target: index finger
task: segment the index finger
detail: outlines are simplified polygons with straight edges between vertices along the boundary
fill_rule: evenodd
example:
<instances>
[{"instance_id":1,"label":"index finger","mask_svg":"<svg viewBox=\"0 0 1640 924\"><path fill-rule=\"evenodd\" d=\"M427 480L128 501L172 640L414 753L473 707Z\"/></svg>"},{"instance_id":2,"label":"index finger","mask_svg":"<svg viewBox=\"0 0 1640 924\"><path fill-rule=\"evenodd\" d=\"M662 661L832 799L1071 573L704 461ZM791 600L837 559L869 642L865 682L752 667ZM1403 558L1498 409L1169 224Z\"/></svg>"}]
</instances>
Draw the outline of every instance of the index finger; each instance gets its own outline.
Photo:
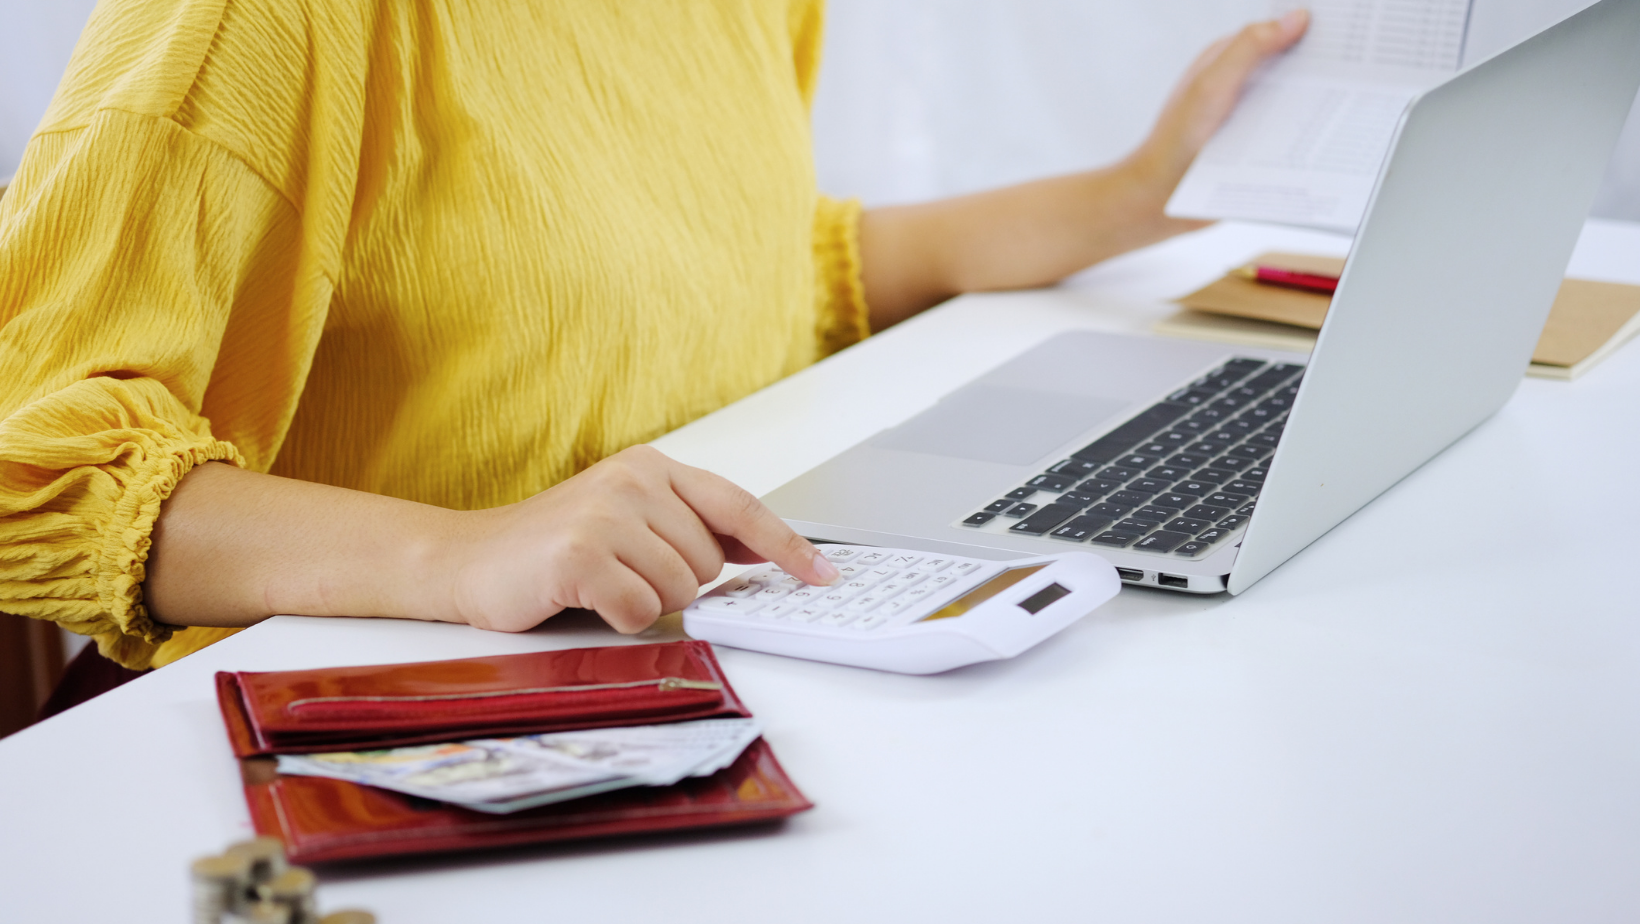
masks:
<instances>
[{"instance_id":1,"label":"index finger","mask_svg":"<svg viewBox=\"0 0 1640 924\"><path fill-rule=\"evenodd\" d=\"M701 519L712 533L733 538L750 550L779 566L787 572L811 584L826 586L837 582L841 573L812 544L797 534L753 495L724 478L704 470L677 463L670 474L673 490Z\"/></svg>"}]
</instances>

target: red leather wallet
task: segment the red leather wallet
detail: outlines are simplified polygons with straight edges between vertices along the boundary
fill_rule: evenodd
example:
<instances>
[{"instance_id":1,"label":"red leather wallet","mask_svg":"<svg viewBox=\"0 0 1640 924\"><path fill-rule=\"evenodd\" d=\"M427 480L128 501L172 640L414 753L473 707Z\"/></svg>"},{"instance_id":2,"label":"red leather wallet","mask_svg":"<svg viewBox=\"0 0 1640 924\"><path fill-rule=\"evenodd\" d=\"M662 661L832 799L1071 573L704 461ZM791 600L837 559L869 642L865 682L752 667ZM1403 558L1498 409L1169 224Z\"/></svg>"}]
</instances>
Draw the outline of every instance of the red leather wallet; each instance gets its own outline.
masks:
<instances>
[{"instance_id":1,"label":"red leather wallet","mask_svg":"<svg viewBox=\"0 0 1640 924\"><path fill-rule=\"evenodd\" d=\"M811 808L760 738L730 766L708 777L687 779L670 787L637 787L498 816L339 780L277 774L275 754L383 748L464 739L750 715L725 679L708 643L685 641L651 645L615 646L445 661L278 672L216 674L218 697L234 753L240 758L247 800L257 833L281 838L292 861L307 863L469 849L771 821Z\"/></svg>"}]
</instances>

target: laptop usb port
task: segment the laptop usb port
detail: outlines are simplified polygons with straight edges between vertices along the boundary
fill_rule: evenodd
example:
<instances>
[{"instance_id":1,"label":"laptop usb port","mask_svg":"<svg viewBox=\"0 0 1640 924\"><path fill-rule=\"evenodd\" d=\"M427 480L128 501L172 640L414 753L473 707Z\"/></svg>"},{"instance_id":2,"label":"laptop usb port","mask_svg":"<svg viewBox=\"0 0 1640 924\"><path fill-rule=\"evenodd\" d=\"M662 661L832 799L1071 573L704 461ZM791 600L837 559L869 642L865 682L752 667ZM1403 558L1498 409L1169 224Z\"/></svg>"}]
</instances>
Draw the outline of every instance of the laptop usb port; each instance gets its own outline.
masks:
<instances>
[{"instance_id":1,"label":"laptop usb port","mask_svg":"<svg viewBox=\"0 0 1640 924\"><path fill-rule=\"evenodd\" d=\"M1143 582L1145 571L1134 569L1118 568L1116 569L1121 580L1129 582Z\"/></svg>"},{"instance_id":2,"label":"laptop usb port","mask_svg":"<svg viewBox=\"0 0 1640 924\"><path fill-rule=\"evenodd\" d=\"M1158 574L1158 582L1160 586L1187 589L1189 585L1188 577L1168 574Z\"/></svg>"}]
</instances>

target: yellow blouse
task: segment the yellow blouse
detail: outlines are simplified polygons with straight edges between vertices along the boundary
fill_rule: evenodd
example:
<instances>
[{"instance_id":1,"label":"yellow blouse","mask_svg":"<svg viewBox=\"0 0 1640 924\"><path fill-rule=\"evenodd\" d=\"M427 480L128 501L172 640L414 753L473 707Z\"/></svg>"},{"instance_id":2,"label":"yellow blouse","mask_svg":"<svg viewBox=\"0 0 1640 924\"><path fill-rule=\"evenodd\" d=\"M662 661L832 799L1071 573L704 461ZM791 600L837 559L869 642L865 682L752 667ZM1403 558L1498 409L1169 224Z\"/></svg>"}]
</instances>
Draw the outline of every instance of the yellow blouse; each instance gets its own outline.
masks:
<instances>
[{"instance_id":1,"label":"yellow blouse","mask_svg":"<svg viewBox=\"0 0 1640 924\"><path fill-rule=\"evenodd\" d=\"M164 665L229 633L157 626L142 606L143 567L159 506L190 467L209 460L454 508L478 508L522 500L623 447L652 438L764 386L867 334L856 243L857 207L816 195L807 118L821 34L820 0L571 0L470 4L453 0L103 0L84 34L62 85L0 209L0 610L58 621L127 666Z\"/></svg>"}]
</instances>

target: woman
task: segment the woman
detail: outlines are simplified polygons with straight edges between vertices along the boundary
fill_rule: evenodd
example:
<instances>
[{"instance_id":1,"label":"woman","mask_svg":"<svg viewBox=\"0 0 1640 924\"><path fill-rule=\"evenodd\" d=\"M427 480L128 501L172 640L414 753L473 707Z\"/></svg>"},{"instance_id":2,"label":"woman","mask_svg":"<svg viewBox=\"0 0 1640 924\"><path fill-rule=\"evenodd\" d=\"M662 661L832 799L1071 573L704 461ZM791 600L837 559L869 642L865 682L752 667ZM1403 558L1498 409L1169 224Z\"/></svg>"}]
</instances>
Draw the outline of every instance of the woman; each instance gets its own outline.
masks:
<instances>
[{"instance_id":1,"label":"woman","mask_svg":"<svg viewBox=\"0 0 1640 924\"><path fill-rule=\"evenodd\" d=\"M866 211L815 195L806 122L822 27L818 0L464 5L353 0L114 0L99 6L0 213L0 608L94 635L103 654L133 669L162 665L273 613L410 617L521 631L568 607L592 608L620 632L635 632L686 604L726 561L772 560L803 579L830 584L837 572L744 490L637 445L959 292L1045 285L1096 261L1196 226L1163 217L1162 204L1256 66L1303 33L1303 14L1253 26L1207 50L1186 75L1142 147L1114 167L943 202Z\"/></svg>"}]
</instances>

